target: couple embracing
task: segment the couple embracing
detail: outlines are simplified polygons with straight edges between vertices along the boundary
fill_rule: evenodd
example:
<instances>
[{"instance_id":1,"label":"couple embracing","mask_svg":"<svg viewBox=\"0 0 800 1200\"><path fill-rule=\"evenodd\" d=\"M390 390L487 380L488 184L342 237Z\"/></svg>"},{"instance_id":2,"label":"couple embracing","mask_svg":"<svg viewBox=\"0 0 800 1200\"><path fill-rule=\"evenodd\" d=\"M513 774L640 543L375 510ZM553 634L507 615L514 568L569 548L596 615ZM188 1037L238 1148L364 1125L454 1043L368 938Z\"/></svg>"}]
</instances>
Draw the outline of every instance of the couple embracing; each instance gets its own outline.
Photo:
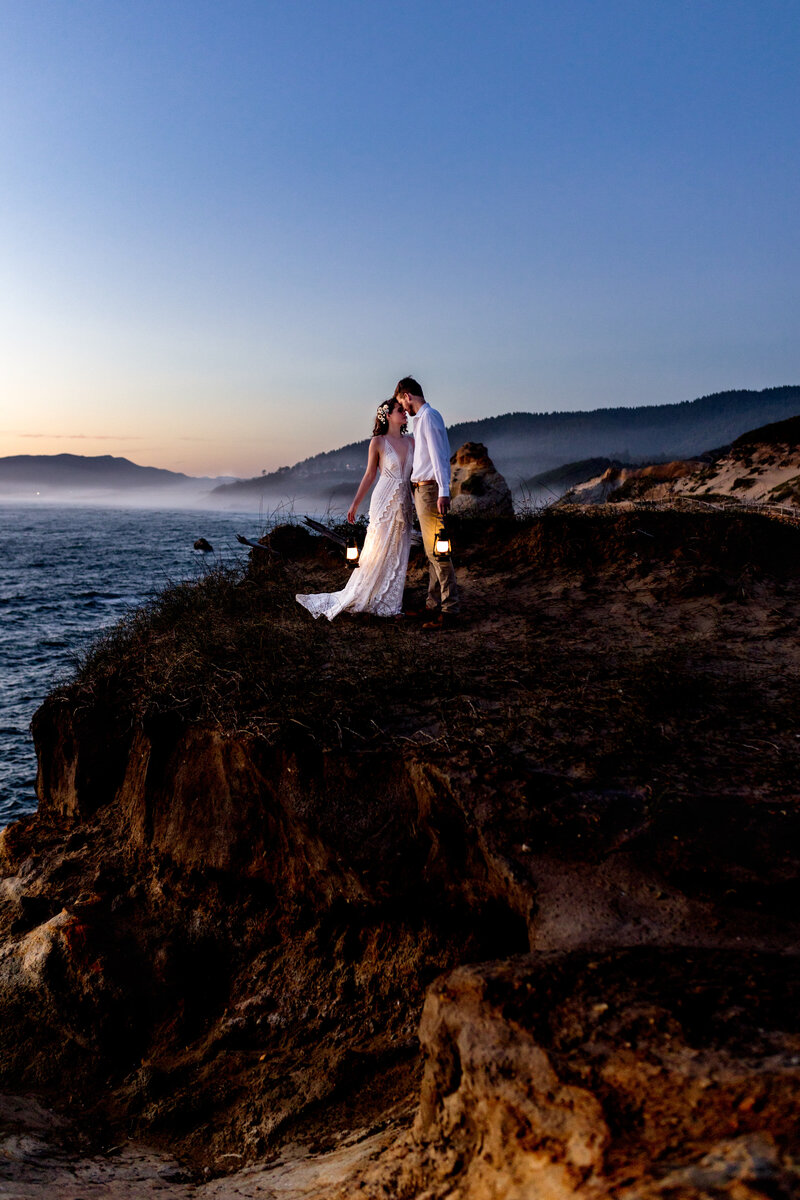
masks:
<instances>
[{"instance_id":1,"label":"couple embracing","mask_svg":"<svg viewBox=\"0 0 800 1200\"><path fill-rule=\"evenodd\" d=\"M316 618L325 615L330 621L341 612L365 613L389 618L403 615L402 604L412 531L412 496L430 569L424 628L443 629L457 622L459 601L454 569L450 560L440 561L434 557L434 538L450 505L450 452L443 417L426 402L421 386L410 375L400 380L391 399L379 406L369 447L367 468L347 516L354 523L359 505L380 472L380 479L371 496L368 528L357 571L353 571L346 587L340 592L296 596L297 600ZM415 417L414 437L407 436L407 417Z\"/></svg>"}]
</instances>

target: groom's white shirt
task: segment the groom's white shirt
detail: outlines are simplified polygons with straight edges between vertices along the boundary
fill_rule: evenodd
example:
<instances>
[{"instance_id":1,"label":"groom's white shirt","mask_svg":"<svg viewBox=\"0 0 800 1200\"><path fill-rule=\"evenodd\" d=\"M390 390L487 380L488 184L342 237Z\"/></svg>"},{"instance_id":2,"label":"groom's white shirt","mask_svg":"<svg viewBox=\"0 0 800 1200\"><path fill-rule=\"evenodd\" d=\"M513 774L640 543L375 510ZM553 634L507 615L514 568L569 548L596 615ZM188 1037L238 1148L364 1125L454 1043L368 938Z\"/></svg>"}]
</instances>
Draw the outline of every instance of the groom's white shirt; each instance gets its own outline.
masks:
<instances>
[{"instance_id":1,"label":"groom's white shirt","mask_svg":"<svg viewBox=\"0 0 800 1200\"><path fill-rule=\"evenodd\" d=\"M444 421L440 413L426 402L414 417L414 458L411 482L420 482L435 479L439 490L439 496L450 497L450 449Z\"/></svg>"}]
</instances>

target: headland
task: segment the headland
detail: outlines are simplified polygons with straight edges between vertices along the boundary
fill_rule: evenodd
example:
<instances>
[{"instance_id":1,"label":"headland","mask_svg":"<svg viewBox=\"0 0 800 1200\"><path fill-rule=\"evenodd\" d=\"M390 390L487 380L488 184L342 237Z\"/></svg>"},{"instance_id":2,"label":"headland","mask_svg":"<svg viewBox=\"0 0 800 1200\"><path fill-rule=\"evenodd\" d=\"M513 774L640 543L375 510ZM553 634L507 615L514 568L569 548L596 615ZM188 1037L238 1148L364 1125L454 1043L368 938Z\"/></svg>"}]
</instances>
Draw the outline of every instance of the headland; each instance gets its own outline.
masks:
<instances>
[{"instance_id":1,"label":"headland","mask_svg":"<svg viewBox=\"0 0 800 1200\"><path fill-rule=\"evenodd\" d=\"M45 1135L59 1151L99 1163L135 1144L180 1161L160 1177L164 1196L291 1195L380 1197L796 1195L800 1119L800 827L798 707L800 576L797 529L745 511L668 512L645 506L553 510L500 521L462 520L453 529L466 617L462 628L432 635L413 623L354 619L315 624L293 601L294 592L342 587L345 575L335 547L294 527L277 529L241 572L211 572L202 582L172 588L107 635L35 717L40 810L3 833L0 923L0 1074L3 1088L58 1114ZM28 1100L17 1121L29 1131L40 1110ZM423 584L418 560L408 576L412 592Z\"/></svg>"}]
</instances>

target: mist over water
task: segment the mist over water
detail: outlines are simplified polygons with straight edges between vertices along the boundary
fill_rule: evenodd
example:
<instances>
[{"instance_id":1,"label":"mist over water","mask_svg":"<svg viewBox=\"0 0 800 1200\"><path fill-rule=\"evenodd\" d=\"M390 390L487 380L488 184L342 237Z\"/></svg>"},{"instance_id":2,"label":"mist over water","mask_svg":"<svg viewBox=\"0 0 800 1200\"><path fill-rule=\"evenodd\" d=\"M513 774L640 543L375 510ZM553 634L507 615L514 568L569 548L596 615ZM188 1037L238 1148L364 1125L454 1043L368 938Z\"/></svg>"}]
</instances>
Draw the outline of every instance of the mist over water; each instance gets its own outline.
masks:
<instances>
[{"instance_id":1,"label":"mist over water","mask_svg":"<svg viewBox=\"0 0 800 1200\"><path fill-rule=\"evenodd\" d=\"M265 518L249 513L48 505L0 504L0 784L0 827L35 808L35 757L29 726L33 713L52 688L69 677L82 653L98 633L174 581L198 578L214 565L239 563L247 552L234 540L237 531L255 539L264 532ZM193 542L202 535L214 546L213 554L194 551Z\"/></svg>"},{"instance_id":2,"label":"mist over water","mask_svg":"<svg viewBox=\"0 0 800 1200\"><path fill-rule=\"evenodd\" d=\"M209 488L174 486L169 488L141 486L124 488L90 486L72 487L43 483L35 487L14 487L0 481L0 507L21 505L34 508L60 506L112 509L132 509L151 508L163 510L213 510L219 507Z\"/></svg>"},{"instance_id":3,"label":"mist over water","mask_svg":"<svg viewBox=\"0 0 800 1200\"><path fill-rule=\"evenodd\" d=\"M197 514L200 521L203 513L222 514L229 518L238 514L270 524L280 521L302 520L303 515L329 515L332 521L343 519L363 474L359 471L343 495L330 495L331 488L323 486L315 489L307 483L298 484L295 480L289 488L267 487L233 495L182 488L160 488L138 487L134 489L70 488L43 487L39 490L16 491L0 486L0 511L17 507L36 509L71 508L113 510L154 510Z\"/></svg>"}]
</instances>

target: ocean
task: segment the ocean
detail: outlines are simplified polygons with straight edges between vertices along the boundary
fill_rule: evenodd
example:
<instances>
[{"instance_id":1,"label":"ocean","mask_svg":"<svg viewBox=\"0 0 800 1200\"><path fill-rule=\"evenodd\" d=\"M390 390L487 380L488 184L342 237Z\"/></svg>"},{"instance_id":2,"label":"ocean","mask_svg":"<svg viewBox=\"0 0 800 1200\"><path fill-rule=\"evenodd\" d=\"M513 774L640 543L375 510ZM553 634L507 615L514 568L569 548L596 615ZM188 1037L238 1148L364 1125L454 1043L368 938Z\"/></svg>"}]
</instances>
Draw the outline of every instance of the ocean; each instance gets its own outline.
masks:
<instances>
[{"instance_id":1,"label":"ocean","mask_svg":"<svg viewBox=\"0 0 800 1200\"><path fill-rule=\"evenodd\" d=\"M54 686L70 677L81 655L99 632L173 582L199 577L213 565L239 563L247 551L234 540L237 531L256 539L264 530L264 521L254 514L194 510L182 511L0 504L0 797L0 827L35 809L36 760L29 728L33 713ZM193 542L203 536L213 545L213 554L193 550Z\"/></svg>"}]
</instances>

